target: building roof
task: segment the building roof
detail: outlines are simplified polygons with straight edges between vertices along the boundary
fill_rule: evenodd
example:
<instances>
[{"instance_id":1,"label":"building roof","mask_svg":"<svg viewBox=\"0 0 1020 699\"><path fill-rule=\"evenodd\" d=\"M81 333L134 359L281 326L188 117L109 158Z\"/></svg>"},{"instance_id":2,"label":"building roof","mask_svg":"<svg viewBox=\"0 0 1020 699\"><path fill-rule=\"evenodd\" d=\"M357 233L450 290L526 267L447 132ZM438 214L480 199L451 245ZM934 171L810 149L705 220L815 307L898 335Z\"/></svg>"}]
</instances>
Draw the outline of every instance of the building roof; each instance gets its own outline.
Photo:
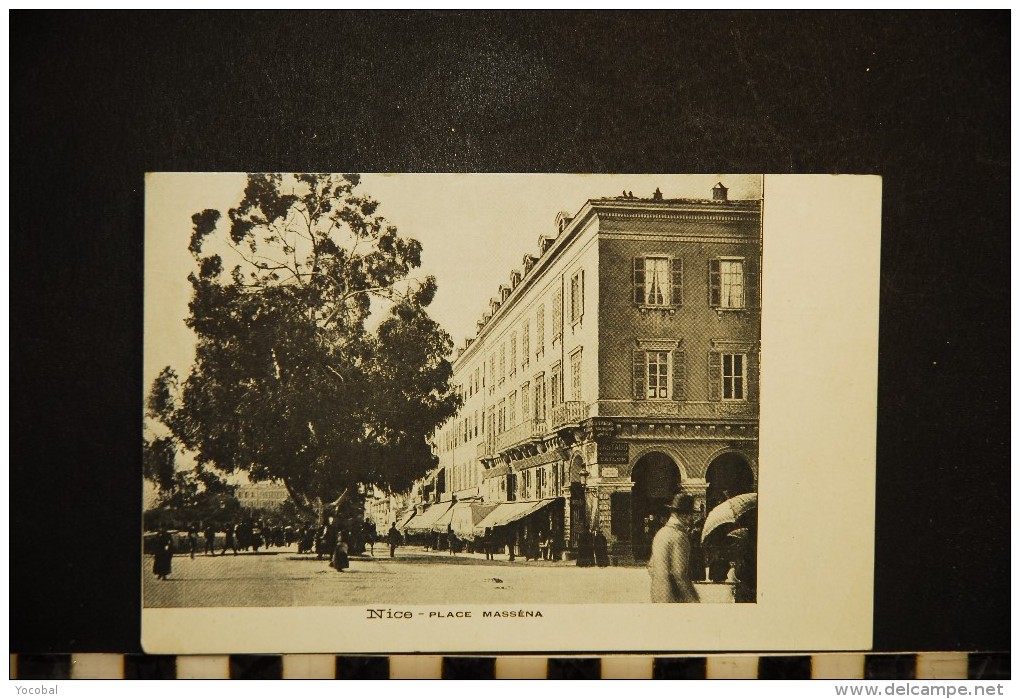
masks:
<instances>
[{"instance_id":1,"label":"building roof","mask_svg":"<svg viewBox=\"0 0 1020 699\"><path fill-rule=\"evenodd\" d=\"M557 256L566 239L572 237L591 216L614 211L625 212L685 209L692 216L704 215L713 216L724 214L750 218L760 214L761 200L743 200L687 198L666 198L658 199L637 197L628 193L621 196L588 199L574 217L567 217L563 211L556 214L557 227L562 220L567 220L567 225L554 236L540 235L538 255L524 254L525 262L530 258L535 262L524 274L519 284L511 284L510 293L503 301L490 300L491 312L485 313L477 323L477 332L473 338L466 338L464 345L458 348L454 361L455 365L487 329L492 321L500 316L503 309L510 306L522 292L518 290L540 275L548 262ZM547 245L542 245L545 239L551 240Z\"/></svg>"}]
</instances>

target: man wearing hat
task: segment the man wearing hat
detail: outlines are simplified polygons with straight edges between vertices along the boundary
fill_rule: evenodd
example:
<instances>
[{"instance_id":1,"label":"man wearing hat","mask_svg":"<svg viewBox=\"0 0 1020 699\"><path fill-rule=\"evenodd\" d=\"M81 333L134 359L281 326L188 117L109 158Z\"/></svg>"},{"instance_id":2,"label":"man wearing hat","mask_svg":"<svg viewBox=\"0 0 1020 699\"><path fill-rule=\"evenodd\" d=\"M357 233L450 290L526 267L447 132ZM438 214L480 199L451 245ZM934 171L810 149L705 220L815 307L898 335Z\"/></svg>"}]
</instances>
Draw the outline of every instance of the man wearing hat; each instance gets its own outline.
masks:
<instances>
[{"instance_id":1,"label":"man wearing hat","mask_svg":"<svg viewBox=\"0 0 1020 699\"><path fill-rule=\"evenodd\" d=\"M669 520L654 536L651 556L648 567L651 578L651 602L656 603L685 602L699 602L698 595L690 579L689 570L691 548L688 532L694 516L694 501L691 496L676 494L667 507L670 512Z\"/></svg>"}]
</instances>

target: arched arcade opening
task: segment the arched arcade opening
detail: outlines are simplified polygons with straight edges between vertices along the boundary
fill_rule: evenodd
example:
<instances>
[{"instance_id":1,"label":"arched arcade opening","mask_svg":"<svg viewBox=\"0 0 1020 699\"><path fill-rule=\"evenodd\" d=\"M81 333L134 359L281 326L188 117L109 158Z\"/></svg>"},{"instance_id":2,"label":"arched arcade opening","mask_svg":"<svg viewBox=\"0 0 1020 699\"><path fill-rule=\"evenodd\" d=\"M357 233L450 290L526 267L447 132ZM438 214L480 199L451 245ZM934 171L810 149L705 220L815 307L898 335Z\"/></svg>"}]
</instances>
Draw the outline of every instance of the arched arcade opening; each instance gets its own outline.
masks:
<instances>
[{"instance_id":1,"label":"arched arcade opening","mask_svg":"<svg viewBox=\"0 0 1020 699\"><path fill-rule=\"evenodd\" d=\"M668 516L667 505L680 490L681 482L681 475L679 467L669 456L661 452L650 452L639 459L632 469L631 479L634 484L631 495L631 537L634 559L646 560L650 557L652 540L655 534Z\"/></svg>"},{"instance_id":2,"label":"arched arcade opening","mask_svg":"<svg viewBox=\"0 0 1020 699\"><path fill-rule=\"evenodd\" d=\"M755 480L753 471L747 457L739 452L732 451L723 453L714 458L709 465L706 472L707 489L706 494L706 513L722 502L737 495L755 491Z\"/></svg>"}]
</instances>

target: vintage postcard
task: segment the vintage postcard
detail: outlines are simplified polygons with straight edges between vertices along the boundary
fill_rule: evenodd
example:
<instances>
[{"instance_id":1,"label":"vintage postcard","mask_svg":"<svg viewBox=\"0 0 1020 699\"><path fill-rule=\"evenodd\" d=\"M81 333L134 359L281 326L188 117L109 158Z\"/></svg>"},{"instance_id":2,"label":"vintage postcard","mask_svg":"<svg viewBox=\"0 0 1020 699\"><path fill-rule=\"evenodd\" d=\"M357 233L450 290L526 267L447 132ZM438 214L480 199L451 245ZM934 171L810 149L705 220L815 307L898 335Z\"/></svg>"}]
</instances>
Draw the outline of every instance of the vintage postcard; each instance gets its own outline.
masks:
<instances>
[{"instance_id":1,"label":"vintage postcard","mask_svg":"<svg viewBox=\"0 0 1020 699\"><path fill-rule=\"evenodd\" d=\"M701 174L697 175L152 173L146 179L144 490L142 644L148 653L447 653L768 650L863 650L871 645L881 179L862 176Z\"/></svg>"}]
</instances>

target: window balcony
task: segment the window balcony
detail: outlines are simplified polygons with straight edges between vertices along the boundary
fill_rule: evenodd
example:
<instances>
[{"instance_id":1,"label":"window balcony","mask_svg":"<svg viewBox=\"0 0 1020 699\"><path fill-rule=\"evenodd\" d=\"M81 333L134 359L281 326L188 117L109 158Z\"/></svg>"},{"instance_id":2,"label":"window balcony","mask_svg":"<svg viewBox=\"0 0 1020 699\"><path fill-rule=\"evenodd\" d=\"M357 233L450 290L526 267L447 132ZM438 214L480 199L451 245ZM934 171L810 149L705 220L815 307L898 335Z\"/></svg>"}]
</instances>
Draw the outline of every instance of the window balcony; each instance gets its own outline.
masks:
<instances>
[{"instance_id":1,"label":"window balcony","mask_svg":"<svg viewBox=\"0 0 1020 699\"><path fill-rule=\"evenodd\" d=\"M496 436L495 443L495 451L499 452L516 445L537 438L544 436L548 431L547 423L545 421L533 420L526 420Z\"/></svg>"},{"instance_id":2,"label":"window balcony","mask_svg":"<svg viewBox=\"0 0 1020 699\"><path fill-rule=\"evenodd\" d=\"M476 449L476 457L479 459L489 456L495 453L494 440L487 438L477 444Z\"/></svg>"},{"instance_id":3,"label":"window balcony","mask_svg":"<svg viewBox=\"0 0 1020 699\"><path fill-rule=\"evenodd\" d=\"M551 425L554 430L564 426L577 425L588 417L588 404L581 401L566 401L554 407L551 412Z\"/></svg>"}]
</instances>

